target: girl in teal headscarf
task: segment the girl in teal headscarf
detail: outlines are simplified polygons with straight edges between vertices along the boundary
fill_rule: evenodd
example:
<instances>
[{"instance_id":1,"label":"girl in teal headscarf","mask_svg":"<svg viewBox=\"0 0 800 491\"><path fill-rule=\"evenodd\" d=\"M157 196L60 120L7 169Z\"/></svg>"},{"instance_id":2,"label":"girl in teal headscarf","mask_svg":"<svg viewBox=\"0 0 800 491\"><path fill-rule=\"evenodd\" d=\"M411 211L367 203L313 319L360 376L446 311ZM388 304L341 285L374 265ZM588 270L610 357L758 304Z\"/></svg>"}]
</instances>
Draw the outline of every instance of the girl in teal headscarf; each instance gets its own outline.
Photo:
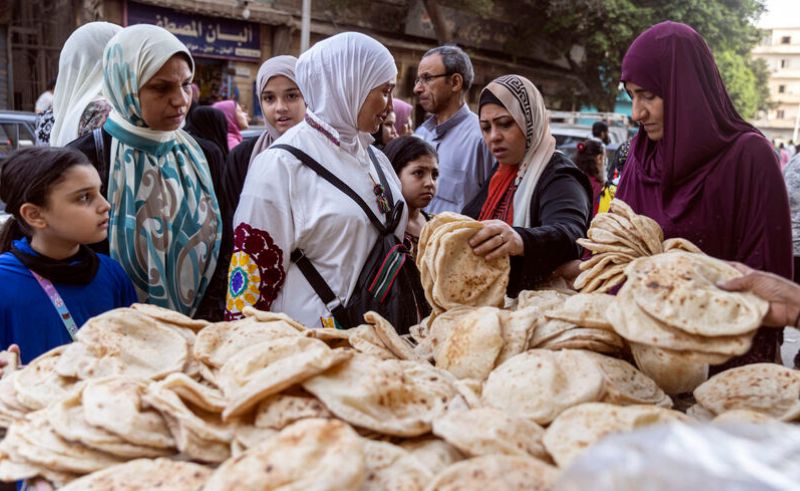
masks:
<instances>
[{"instance_id":1,"label":"girl in teal headscarf","mask_svg":"<svg viewBox=\"0 0 800 491\"><path fill-rule=\"evenodd\" d=\"M200 147L181 127L189 107L194 64L189 51L174 35L159 27L151 25L136 25L124 29L110 40L104 52L104 93L113 108L103 129L112 137L110 147L104 150L111 155L107 197L110 203L109 248L111 256L121 264L133 281L141 300L193 316L207 290L218 261L222 232L220 211L207 161Z\"/></svg>"}]
</instances>

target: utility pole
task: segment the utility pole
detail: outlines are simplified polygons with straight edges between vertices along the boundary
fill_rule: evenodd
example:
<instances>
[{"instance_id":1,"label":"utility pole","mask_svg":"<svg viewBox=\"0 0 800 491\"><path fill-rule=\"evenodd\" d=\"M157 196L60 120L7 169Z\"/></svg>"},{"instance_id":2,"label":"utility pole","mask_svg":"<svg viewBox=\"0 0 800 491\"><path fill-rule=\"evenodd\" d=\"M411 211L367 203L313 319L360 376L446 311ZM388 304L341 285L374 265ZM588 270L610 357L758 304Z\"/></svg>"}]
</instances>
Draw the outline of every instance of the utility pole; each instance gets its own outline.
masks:
<instances>
[{"instance_id":1,"label":"utility pole","mask_svg":"<svg viewBox=\"0 0 800 491\"><path fill-rule=\"evenodd\" d=\"M301 39L301 43L300 52L302 53L308 50L310 46L310 31L311 9L311 0L303 0L302 7Z\"/></svg>"}]
</instances>

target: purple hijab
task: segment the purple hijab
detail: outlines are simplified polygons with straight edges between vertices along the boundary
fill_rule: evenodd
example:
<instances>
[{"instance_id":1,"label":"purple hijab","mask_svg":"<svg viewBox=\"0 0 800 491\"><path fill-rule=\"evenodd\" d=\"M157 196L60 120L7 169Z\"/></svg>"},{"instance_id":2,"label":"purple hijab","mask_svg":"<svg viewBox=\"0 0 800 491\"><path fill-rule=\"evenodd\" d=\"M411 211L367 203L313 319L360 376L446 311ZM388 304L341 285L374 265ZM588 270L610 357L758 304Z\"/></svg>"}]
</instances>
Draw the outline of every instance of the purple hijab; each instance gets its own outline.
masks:
<instances>
[{"instance_id":1,"label":"purple hijab","mask_svg":"<svg viewBox=\"0 0 800 491\"><path fill-rule=\"evenodd\" d=\"M665 238L682 237L692 241L711 256L742 263L792 279L792 245L788 199L777 159L765 137L738 115L728 95L710 50L702 37L688 25L672 22L662 22L643 32L630 46L622 64L622 81L636 83L664 100L663 139L653 142L642 128L633 140L617 194L637 212L655 219L664 228ZM750 354L734 362L774 361L778 331L760 332Z\"/></svg>"}]
</instances>

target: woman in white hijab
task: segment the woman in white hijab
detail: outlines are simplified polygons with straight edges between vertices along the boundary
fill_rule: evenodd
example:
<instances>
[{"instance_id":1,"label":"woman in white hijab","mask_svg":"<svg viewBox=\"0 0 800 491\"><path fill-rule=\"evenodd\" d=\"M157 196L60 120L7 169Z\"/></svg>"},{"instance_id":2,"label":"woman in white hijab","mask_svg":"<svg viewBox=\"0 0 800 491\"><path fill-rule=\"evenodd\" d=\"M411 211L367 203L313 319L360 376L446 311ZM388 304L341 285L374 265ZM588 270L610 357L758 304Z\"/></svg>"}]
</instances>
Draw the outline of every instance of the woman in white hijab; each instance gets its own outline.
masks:
<instances>
[{"instance_id":1,"label":"woman in white hijab","mask_svg":"<svg viewBox=\"0 0 800 491\"><path fill-rule=\"evenodd\" d=\"M363 265L379 234L359 205L288 152L273 146L257 156L248 173L234 220L234 250L230 268L226 319L238 319L246 306L286 313L309 327L334 327L332 315L290 257L293 251L302 250L339 300L344 303L352 293ZM368 36L357 33L342 33L320 42L299 58L296 68L297 81L308 105L304 121L285 132L279 142L299 149L349 186L380 220L384 220L388 211L379 182L378 165L387 179L389 189L397 201L402 199L400 184L385 156L376 151L376 165L371 162L368 148L372 141L371 133L376 131L391 108L391 97L397 73L393 57L384 46ZM394 233L401 241L408 217L405 210Z\"/></svg>"},{"instance_id":2,"label":"woman in white hijab","mask_svg":"<svg viewBox=\"0 0 800 491\"><path fill-rule=\"evenodd\" d=\"M265 119L265 130L259 137L243 141L232 150L228 156L223 174L223 195L221 199L225 200L225 208L230 211L231 216L225 218L230 222L238 204L248 169L257 156L289 129L303 121L306 109L304 98L297 84L295 75L296 57L287 55L271 57L262 64L257 74L256 87L260 102L260 106Z\"/></svg>"},{"instance_id":3,"label":"woman in white hijab","mask_svg":"<svg viewBox=\"0 0 800 491\"><path fill-rule=\"evenodd\" d=\"M63 146L95 128L102 126L111 108L102 95L103 72L102 67L103 51L108 41L123 28L118 25L106 22L91 22L80 27L71 34L62 48L59 60L59 67L52 109L53 123L49 136L49 145L54 146Z\"/></svg>"}]
</instances>

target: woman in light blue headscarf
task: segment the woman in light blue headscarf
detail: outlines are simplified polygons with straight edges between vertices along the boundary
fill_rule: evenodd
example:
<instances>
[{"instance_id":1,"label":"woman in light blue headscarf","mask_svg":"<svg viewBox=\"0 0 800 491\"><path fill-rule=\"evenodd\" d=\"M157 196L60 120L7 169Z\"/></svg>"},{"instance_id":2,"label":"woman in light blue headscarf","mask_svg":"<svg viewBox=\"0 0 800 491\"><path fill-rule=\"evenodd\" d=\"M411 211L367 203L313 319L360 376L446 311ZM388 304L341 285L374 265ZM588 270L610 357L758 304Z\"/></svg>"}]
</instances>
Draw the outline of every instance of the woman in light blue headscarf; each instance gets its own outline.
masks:
<instances>
[{"instance_id":1,"label":"woman in light blue headscarf","mask_svg":"<svg viewBox=\"0 0 800 491\"><path fill-rule=\"evenodd\" d=\"M221 314L221 309L213 306L198 311L212 284L220 253L222 234L221 215L208 162L203 150L193 138L181 129L190 104L194 63L188 50L175 36L160 27L149 25L135 25L124 29L110 40L104 52L104 93L113 108L102 131L77 140L73 145L95 162L107 187L106 196L111 205L108 247L111 256L121 264L131 278L142 301L175 310L184 314L214 318ZM223 289L225 280L223 271L221 284Z\"/></svg>"}]
</instances>

